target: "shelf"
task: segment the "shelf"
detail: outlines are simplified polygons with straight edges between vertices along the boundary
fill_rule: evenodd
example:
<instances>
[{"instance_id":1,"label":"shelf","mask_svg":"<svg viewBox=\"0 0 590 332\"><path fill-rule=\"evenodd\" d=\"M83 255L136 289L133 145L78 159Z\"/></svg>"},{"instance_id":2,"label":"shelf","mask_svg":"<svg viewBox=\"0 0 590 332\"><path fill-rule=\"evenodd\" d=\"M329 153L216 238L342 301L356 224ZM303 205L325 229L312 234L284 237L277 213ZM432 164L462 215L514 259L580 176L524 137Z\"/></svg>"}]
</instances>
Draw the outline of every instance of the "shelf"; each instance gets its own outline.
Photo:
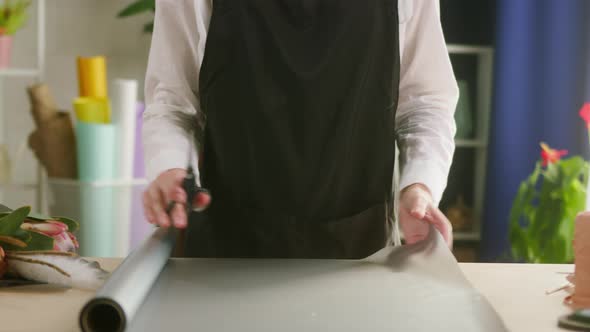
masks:
<instances>
[{"instance_id":1,"label":"shelf","mask_svg":"<svg viewBox=\"0 0 590 332\"><path fill-rule=\"evenodd\" d=\"M487 147L487 143L485 141L468 139L456 139L455 142L455 146L458 147Z\"/></svg>"},{"instance_id":2,"label":"shelf","mask_svg":"<svg viewBox=\"0 0 590 332\"><path fill-rule=\"evenodd\" d=\"M453 237L455 241L479 241L481 237L479 233L477 232L466 232L458 231L453 233Z\"/></svg>"},{"instance_id":3,"label":"shelf","mask_svg":"<svg viewBox=\"0 0 590 332\"><path fill-rule=\"evenodd\" d=\"M132 179L126 180L122 179L91 181L82 181L71 179L65 179L49 178L47 182L51 185L55 185L75 187L81 186L98 187L123 187L143 185L149 184L148 183L147 179L140 178L136 179Z\"/></svg>"},{"instance_id":4,"label":"shelf","mask_svg":"<svg viewBox=\"0 0 590 332\"><path fill-rule=\"evenodd\" d=\"M489 55L493 54L493 47L480 46L466 45L452 44L448 44L447 46L449 54L462 54L485 55Z\"/></svg>"},{"instance_id":5,"label":"shelf","mask_svg":"<svg viewBox=\"0 0 590 332\"><path fill-rule=\"evenodd\" d=\"M19 184L21 183L7 183L3 184L0 184L0 190L13 190L11 191L18 190L35 190L39 187L38 186L37 184L29 183Z\"/></svg>"},{"instance_id":6,"label":"shelf","mask_svg":"<svg viewBox=\"0 0 590 332\"><path fill-rule=\"evenodd\" d=\"M35 69L25 68L7 68L3 69L0 69L0 77L37 77L39 74L39 70Z\"/></svg>"}]
</instances>

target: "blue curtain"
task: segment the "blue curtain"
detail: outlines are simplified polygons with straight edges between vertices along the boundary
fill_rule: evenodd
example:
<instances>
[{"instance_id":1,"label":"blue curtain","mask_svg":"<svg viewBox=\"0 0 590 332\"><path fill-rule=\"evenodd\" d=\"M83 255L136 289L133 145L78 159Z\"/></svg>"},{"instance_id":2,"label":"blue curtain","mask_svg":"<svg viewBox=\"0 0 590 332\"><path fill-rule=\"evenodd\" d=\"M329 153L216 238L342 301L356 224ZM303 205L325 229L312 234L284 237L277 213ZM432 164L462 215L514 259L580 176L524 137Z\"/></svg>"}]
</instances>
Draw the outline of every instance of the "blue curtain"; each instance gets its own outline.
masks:
<instances>
[{"instance_id":1,"label":"blue curtain","mask_svg":"<svg viewBox=\"0 0 590 332\"><path fill-rule=\"evenodd\" d=\"M508 217L512 202L520 183L530 174L540 153L539 142L544 141L554 148L567 149L573 154L586 154L589 149L585 127L577 112L584 101L590 101L590 0L498 0L495 65L495 81L488 164L488 173L481 250L482 260L497 260L509 252L508 233Z\"/></svg>"}]
</instances>

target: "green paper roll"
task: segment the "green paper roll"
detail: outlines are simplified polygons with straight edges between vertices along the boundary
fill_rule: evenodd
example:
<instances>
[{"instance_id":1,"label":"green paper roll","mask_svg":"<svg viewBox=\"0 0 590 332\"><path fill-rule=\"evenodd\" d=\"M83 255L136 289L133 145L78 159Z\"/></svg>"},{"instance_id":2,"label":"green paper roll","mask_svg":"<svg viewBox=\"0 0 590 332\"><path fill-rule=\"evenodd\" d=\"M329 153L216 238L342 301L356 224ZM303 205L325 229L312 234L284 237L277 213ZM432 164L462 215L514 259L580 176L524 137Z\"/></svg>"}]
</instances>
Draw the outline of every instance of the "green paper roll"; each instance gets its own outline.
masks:
<instances>
[{"instance_id":1,"label":"green paper roll","mask_svg":"<svg viewBox=\"0 0 590 332\"><path fill-rule=\"evenodd\" d=\"M88 181L111 180L115 178L115 133L115 126L110 124L103 124L89 123L78 121L76 129L77 141L78 172L80 181Z\"/></svg>"},{"instance_id":2,"label":"green paper roll","mask_svg":"<svg viewBox=\"0 0 590 332\"><path fill-rule=\"evenodd\" d=\"M113 195L116 188L109 185L101 186L94 185L90 183L81 183L80 194L81 207L80 230L78 236L80 246L79 251L80 255L88 257L116 257L116 230L117 221L114 217L114 210L113 208L115 204Z\"/></svg>"}]
</instances>

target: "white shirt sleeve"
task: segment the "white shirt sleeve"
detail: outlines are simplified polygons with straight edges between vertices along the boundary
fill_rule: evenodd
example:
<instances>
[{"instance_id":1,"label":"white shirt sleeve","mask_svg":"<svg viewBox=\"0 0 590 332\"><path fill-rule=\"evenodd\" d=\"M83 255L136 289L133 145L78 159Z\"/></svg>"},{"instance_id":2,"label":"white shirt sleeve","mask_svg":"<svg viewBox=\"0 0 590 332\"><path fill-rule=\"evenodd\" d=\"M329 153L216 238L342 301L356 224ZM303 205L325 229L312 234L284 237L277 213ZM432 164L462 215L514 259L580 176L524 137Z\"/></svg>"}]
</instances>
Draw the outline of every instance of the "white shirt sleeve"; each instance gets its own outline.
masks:
<instances>
[{"instance_id":1,"label":"white shirt sleeve","mask_svg":"<svg viewBox=\"0 0 590 332\"><path fill-rule=\"evenodd\" d=\"M194 149L194 135L188 130L195 127L199 110L198 80L205 47L206 36L211 14L211 0L157 0L154 27L145 84L146 108L143 119L143 140L146 163L146 175L150 181L154 179L162 172L174 168L186 168L190 149ZM193 152L192 165L197 173L197 154Z\"/></svg>"},{"instance_id":2,"label":"white shirt sleeve","mask_svg":"<svg viewBox=\"0 0 590 332\"><path fill-rule=\"evenodd\" d=\"M412 184L421 183L428 187L437 205L440 200L447 183L447 179L454 152L454 138L456 130L454 118L454 113L458 97L458 88L453 72L443 34L439 15L438 0L400 0L400 49L401 57L399 99L395 122L397 139L400 152L400 188L402 189Z\"/></svg>"}]
</instances>

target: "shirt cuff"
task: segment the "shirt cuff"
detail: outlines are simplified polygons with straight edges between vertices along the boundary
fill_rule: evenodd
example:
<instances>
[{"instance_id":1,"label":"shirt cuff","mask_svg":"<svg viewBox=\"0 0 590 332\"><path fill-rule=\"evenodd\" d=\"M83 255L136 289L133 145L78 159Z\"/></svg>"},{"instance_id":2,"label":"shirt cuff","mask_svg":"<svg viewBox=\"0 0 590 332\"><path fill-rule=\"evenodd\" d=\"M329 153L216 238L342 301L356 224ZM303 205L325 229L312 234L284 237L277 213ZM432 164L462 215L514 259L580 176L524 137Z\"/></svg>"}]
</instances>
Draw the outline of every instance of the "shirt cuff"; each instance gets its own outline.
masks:
<instances>
[{"instance_id":1,"label":"shirt cuff","mask_svg":"<svg viewBox=\"0 0 590 332\"><path fill-rule=\"evenodd\" d=\"M404 166L401 171L400 180L400 191L413 184L419 183L425 185L430 190L435 206L438 206L446 186L448 174L440 169L441 167L431 160L409 160Z\"/></svg>"},{"instance_id":2,"label":"shirt cuff","mask_svg":"<svg viewBox=\"0 0 590 332\"><path fill-rule=\"evenodd\" d=\"M187 151L176 149L167 149L157 153L146 162L146 175L149 182L154 180L163 172L174 168L186 169L188 163L187 158ZM197 186L201 186L199 172L197 165L198 163L196 157L193 157L192 164L195 175Z\"/></svg>"}]
</instances>

